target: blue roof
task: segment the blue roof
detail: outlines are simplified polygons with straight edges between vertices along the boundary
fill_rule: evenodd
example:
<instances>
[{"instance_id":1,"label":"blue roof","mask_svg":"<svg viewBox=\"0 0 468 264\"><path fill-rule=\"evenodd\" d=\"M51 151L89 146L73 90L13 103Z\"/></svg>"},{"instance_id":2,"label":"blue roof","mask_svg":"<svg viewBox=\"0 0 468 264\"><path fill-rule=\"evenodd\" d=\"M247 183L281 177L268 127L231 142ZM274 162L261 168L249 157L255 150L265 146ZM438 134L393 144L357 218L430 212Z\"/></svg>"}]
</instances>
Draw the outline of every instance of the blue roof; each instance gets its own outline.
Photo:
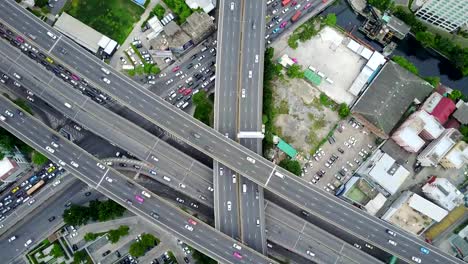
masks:
<instances>
[{"instance_id":1,"label":"blue roof","mask_svg":"<svg viewBox=\"0 0 468 264\"><path fill-rule=\"evenodd\" d=\"M137 4L143 6L144 6L145 2L145 0L132 0Z\"/></svg>"}]
</instances>

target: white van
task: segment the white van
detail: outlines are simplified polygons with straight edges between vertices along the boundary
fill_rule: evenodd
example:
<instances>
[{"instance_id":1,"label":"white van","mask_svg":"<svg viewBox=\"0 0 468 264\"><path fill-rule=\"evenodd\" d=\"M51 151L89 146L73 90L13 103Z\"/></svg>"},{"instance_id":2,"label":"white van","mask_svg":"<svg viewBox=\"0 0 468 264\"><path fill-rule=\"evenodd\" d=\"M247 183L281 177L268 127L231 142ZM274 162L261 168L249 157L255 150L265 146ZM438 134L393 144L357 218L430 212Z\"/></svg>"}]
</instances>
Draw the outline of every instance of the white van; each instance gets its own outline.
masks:
<instances>
[{"instance_id":1,"label":"white van","mask_svg":"<svg viewBox=\"0 0 468 264\"><path fill-rule=\"evenodd\" d=\"M284 179L284 175L278 172L275 172L275 174L276 176L281 178Z\"/></svg>"},{"instance_id":2,"label":"white van","mask_svg":"<svg viewBox=\"0 0 468 264\"><path fill-rule=\"evenodd\" d=\"M48 36L55 40L57 37L57 36L53 34L53 33L48 31L47 34Z\"/></svg>"},{"instance_id":3,"label":"white van","mask_svg":"<svg viewBox=\"0 0 468 264\"><path fill-rule=\"evenodd\" d=\"M169 182L171 181L171 178L167 177L168 176L163 176L163 179Z\"/></svg>"},{"instance_id":4,"label":"white van","mask_svg":"<svg viewBox=\"0 0 468 264\"><path fill-rule=\"evenodd\" d=\"M243 184L243 188L242 186L243 190L243 193L246 193L247 192L247 188L246 184Z\"/></svg>"},{"instance_id":5,"label":"white van","mask_svg":"<svg viewBox=\"0 0 468 264\"><path fill-rule=\"evenodd\" d=\"M106 74L110 74L110 71L107 69L103 67L102 66L101 71L102 71Z\"/></svg>"},{"instance_id":6,"label":"white van","mask_svg":"<svg viewBox=\"0 0 468 264\"><path fill-rule=\"evenodd\" d=\"M68 108L72 108L71 104L67 102L65 102L64 105Z\"/></svg>"}]
</instances>

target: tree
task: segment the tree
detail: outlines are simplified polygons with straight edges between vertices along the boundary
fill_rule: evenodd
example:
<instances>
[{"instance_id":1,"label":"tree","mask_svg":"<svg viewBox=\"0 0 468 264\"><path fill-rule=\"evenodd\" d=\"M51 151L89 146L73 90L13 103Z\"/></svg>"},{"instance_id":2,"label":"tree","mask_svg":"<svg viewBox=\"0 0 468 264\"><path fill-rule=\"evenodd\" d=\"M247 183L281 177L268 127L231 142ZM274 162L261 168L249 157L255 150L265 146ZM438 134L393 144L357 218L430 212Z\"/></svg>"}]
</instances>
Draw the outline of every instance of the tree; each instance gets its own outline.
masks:
<instances>
[{"instance_id":1,"label":"tree","mask_svg":"<svg viewBox=\"0 0 468 264\"><path fill-rule=\"evenodd\" d=\"M368 4L369 4L373 6L382 11L385 11L392 8L394 5L394 4L393 0L367 0Z\"/></svg>"},{"instance_id":2,"label":"tree","mask_svg":"<svg viewBox=\"0 0 468 264\"><path fill-rule=\"evenodd\" d=\"M213 105L208 99L205 91L200 91L192 97L192 100L196 108L195 107L194 117L198 120L199 120L209 126L211 125L211 123L213 112Z\"/></svg>"},{"instance_id":3,"label":"tree","mask_svg":"<svg viewBox=\"0 0 468 264\"><path fill-rule=\"evenodd\" d=\"M164 17L165 11L166 11L162 5L161 4L157 4L153 10L154 15L156 15L159 20L162 20Z\"/></svg>"},{"instance_id":4,"label":"tree","mask_svg":"<svg viewBox=\"0 0 468 264\"><path fill-rule=\"evenodd\" d=\"M428 31L424 32L417 32L415 35L416 39L421 42L421 44L425 47L430 47L434 45L435 41L435 35L432 33Z\"/></svg>"},{"instance_id":5,"label":"tree","mask_svg":"<svg viewBox=\"0 0 468 264\"><path fill-rule=\"evenodd\" d=\"M85 250L75 251L74 256L73 263L75 264L79 264L84 262L87 263L88 255Z\"/></svg>"},{"instance_id":6,"label":"tree","mask_svg":"<svg viewBox=\"0 0 468 264\"><path fill-rule=\"evenodd\" d=\"M298 176L301 175L301 167L298 161L296 160L292 160L288 158L284 158L286 159L281 160L279 164L279 166Z\"/></svg>"},{"instance_id":7,"label":"tree","mask_svg":"<svg viewBox=\"0 0 468 264\"><path fill-rule=\"evenodd\" d=\"M430 83L434 88L437 88L440 82L440 77L436 76L427 76L429 77L424 77L423 79Z\"/></svg>"},{"instance_id":8,"label":"tree","mask_svg":"<svg viewBox=\"0 0 468 264\"><path fill-rule=\"evenodd\" d=\"M33 115L33 113L30 106L28 105L26 101L21 99L17 99L17 100L12 101L18 106L30 114Z\"/></svg>"},{"instance_id":9,"label":"tree","mask_svg":"<svg viewBox=\"0 0 468 264\"><path fill-rule=\"evenodd\" d=\"M100 234L92 233L86 233L84 237L85 241L93 241L100 236L98 235Z\"/></svg>"},{"instance_id":10,"label":"tree","mask_svg":"<svg viewBox=\"0 0 468 264\"><path fill-rule=\"evenodd\" d=\"M405 58L401 56L394 56L393 55L392 60L398 64L402 67L406 69L416 75L419 75L419 71L416 67L415 65L410 62Z\"/></svg>"},{"instance_id":11,"label":"tree","mask_svg":"<svg viewBox=\"0 0 468 264\"><path fill-rule=\"evenodd\" d=\"M463 140L468 143L468 124L463 124L462 126L461 124L460 131L463 136Z\"/></svg>"},{"instance_id":12,"label":"tree","mask_svg":"<svg viewBox=\"0 0 468 264\"><path fill-rule=\"evenodd\" d=\"M297 64L292 64L287 70L287 75L291 78L304 78L304 72L302 70L302 66Z\"/></svg>"},{"instance_id":13,"label":"tree","mask_svg":"<svg viewBox=\"0 0 468 264\"><path fill-rule=\"evenodd\" d=\"M350 110L347 104L346 103L342 103L339 105L339 109L338 112L340 117L344 119L345 118L349 116L350 112Z\"/></svg>"},{"instance_id":14,"label":"tree","mask_svg":"<svg viewBox=\"0 0 468 264\"><path fill-rule=\"evenodd\" d=\"M5 158L5 154L1 151L0 152L0 160L3 160Z\"/></svg>"},{"instance_id":15,"label":"tree","mask_svg":"<svg viewBox=\"0 0 468 264\"><path fill-rule=\"evenodd\" d=\"M63 219L65 223L65 224L72 225L81 225L86 224L89 219L90 219L88 209L87 207L76 205L72 205L69 209L65 209L63 215Z\"/></svg>"},{"instance_id":16,"label":"tree","mask_svg":"<svg viewBox=\"0 0 468 264\"><path fill-rule=\"evenodd\" d=\"M126 209L117 203L112 200L106 200L108 201L101 202L97 201L99 202L98 209L98 220L102 222L105 221L111 220L122 216Z\"/></svg>"},{"instance_id":17,"label":"tree","mask_svg":"<svg viewBox=\"0 0 468 264\"><path fill-rule=\"evenodd\" d=\"M121 226L117 229L111 230L108 232L108 238L111 243L115 243L119 241L120 237L128 235L129 231L129 227L127 226Z\"/></svg>"},{"instance_id":18,"label":"tree","mask_svg":"<svg viewBox=\"0 0 468 264\"><path fill-rule=\"evenodd\" d=\"M325 24L332 27L336 25L337 21L337 18L335 14L333 13L328 13L324 21Z\"/></svg>"},{"instance_id":19,"label":"tree","mask_svg":"<svg viewBox=\"0 0 468 264\"><path fill-rule=\"evenodd\" d=\"M36 151L33 151L32 156L32 161L34 164L39 166L45 164L48 160L48 158L42 154Z\"/></svg>"},{"instance_id":20,"label":"tree","mask_svg":"<svg viewBox=\"0 0 468 264\"><path fill-rule=\"evenodd\" d=\"M53 247L50 253L53 257L58 258L65 255L64 254L62 247L58 244L58 242L53 244Z\"/></svg>"},{"instance_id":21,"label":"tree","mask_svg":"<svg viewBox=\"0 0 468 264\"><path fill-rule=\"evenodd\" d=\"M206 264L216 264L217 262L209 257L210 256L205 255L202 253L196 250L192 250L193 253L192 254L193 259L195 259L197 264L199 263Z\"/></svg>"},{"instance_id":22,"label":"tree","mask_svg":"<svg viewBox=\"0 0 468 264\"><path fill-rule=\"evenodd\" d=\"M289 47L291 47L293 49L297 49L298 47L298 42L297 42L299 38L299 36L295 34L292 34L288 39L288 43Z\"/></svg>"},{"instance_id":23,"label":"tree","mask_svg":"<svg viewBox=\"0 0 468 264\"><path fill-rule=\"evenodd\" d=\"M455 102L459 99L463 97L463 95L461 91L455 89L448 95L448 99L449 98Z\"/></svg>"},{"instance_id":24,"label":"tree","mask_svg":"<svg viewBox=\"0 0 468 264\"><path fill-rule=\"evenodd\" d=\"M44 7L48 4L49 0L35 0L35 6L40 8Z\"/></svg>"}]
</instances>

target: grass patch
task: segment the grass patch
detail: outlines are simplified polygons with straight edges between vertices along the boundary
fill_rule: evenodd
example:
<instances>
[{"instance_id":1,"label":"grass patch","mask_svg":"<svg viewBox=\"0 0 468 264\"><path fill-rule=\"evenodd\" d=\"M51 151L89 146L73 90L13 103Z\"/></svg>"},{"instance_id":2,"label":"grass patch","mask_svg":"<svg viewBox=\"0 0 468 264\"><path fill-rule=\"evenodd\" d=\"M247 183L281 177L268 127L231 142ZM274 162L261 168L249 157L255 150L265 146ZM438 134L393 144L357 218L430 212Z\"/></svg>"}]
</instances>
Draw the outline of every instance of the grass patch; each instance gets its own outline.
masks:
<instances>
[{"instance_id":1,"label":"grass patch","mask_svg":"<svg viewBox=\"0 0 468 264\"><path fill-rule=\"evenodd\" d=\"M428 239L433 240L439 235L447 229L451 227L455 222L463 216L466 210L466 208L462 205L453 210L440 222L434 225L428 229L429 230L425 232L425 237ZM460 232L455 232L455 231L458 227L453 231L456 233ZM466 227L466 222L461 225L465 224Z\"/></svg>"},{"instance_id":2,"label":"grass patch","mask_svg":"<svg viewBox=\"0 0 468 264\"><path fill-rule=\"evenodd\" d=\"M130 0L71 0L66 6L64 10L69 14L94 29L118 42L119 44L123 44L125 40L132 30L135 23L137 22L144 11L144 9Z\"/></svg>"},{"instance_id":3,"label":"grass patch","mask_svg":"<svg viewBox=\"0 0 468 264\"><path fill-rule=\"evenodd\" d=\"M315 120L312 126L315 130L318 130L323 128L324 126L325 128L326 122L323 116L319 118L320 119Z\"/></svg>"},{"instance_id":4,"label":"grass patch","mask_svg":"<svg viewBox=\"0 0 468 264\"><path fill-rule=\"evenodd\" d=\"M213 104L209 99L205 91L200 91L192 97L193 102L196 107L194 113L194 117L207 125L211 127L213 126Z\"/></svg>"},{"instance_id":5,"label":"grass patch","mask_svg":"<svg viewBox=\"0 0 468 264\"><path fill-rule=\"evenodd\" d=\"M178 25L179 25L183 24L186 20L186 18L190 16L193 12L193 11L185 2L185 0L163 0L164 3L177 15L176 17L176 21Z\"/></svg>"},{"instance_id":6,"label":"grass patch","mask_svg":"<svg viewBox=\"0 0 468 264\"><path fill-rule=\"evenodd\" d=\"M289 109L288 102L286 100L282 100L279 105L277 109L276 108L276 113L279 114L289 114Z\"/></svg>"}]
</instances>

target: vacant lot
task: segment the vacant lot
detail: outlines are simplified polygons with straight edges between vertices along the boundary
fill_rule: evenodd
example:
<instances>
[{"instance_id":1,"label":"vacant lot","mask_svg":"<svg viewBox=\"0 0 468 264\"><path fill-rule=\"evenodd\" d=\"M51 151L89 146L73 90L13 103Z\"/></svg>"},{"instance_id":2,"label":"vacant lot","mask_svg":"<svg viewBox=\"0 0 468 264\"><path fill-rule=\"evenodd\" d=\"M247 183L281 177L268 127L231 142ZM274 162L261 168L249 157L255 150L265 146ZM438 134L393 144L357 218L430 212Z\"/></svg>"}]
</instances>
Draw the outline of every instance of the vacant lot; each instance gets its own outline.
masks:
<instances>
[{"instance_id":1,"label":"vacant lot","mask_svg":"<svg viewBox=\"0 0 468 264\"><path fill-rule=\"evenodd\" d=\"M338 114L330 109L322 105L320 101L320 91L302 79L290 79L285 76L286 80L277 79L273 84L275 107L277 113L275 123L277 130L277 134L298 150L306 154L315 149L322 140L339 120Z\"/></svg>"},{"instance_id":2,"label":"vacant lot","mask_svg":"<svg viewBox=\"0 0 468 264\"><path fill-rule=\"evenodd\" d=\"M103 34L115 40L120 44L123 43L128 35L132 30L133 26L139 19L144 10L143 8L137 5L130 0L71 0L64 10L74 17Z\"/></svg>"}]
</instances>

